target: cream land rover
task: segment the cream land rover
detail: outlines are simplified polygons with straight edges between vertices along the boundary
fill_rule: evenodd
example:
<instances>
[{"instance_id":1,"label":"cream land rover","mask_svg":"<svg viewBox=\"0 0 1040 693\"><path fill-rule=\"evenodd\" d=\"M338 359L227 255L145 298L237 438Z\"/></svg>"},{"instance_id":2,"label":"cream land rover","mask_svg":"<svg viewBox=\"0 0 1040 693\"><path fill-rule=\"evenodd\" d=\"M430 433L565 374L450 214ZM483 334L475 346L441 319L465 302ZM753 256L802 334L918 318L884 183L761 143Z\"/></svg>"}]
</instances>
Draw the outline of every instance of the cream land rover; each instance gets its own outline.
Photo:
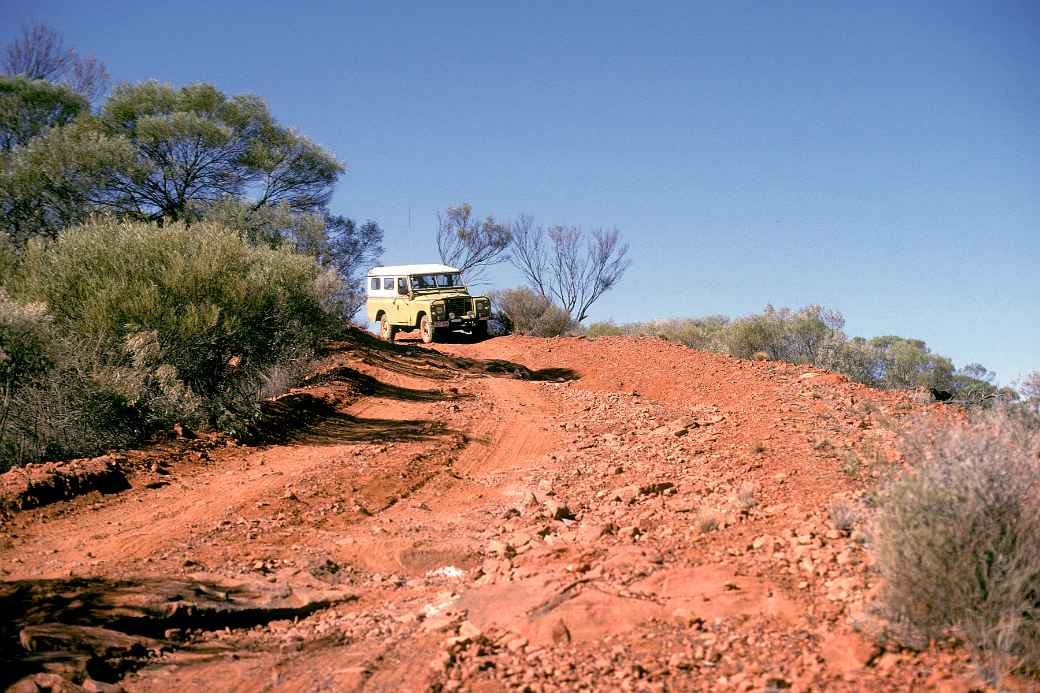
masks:
<instances>
[{"instance_id":1,"label":"cream land rover","mask_svg":"<svg viewBox=\"0 0 1040 693\"><path fill-rule=\"evenodd\" d=\"M367 313L369 321L380 323L380 335L384 340L393 341L397 331L419 330L424 344L436 341L450 331L463 330L469 331L475 339L487 337L487 322L490 316L490 300L482 296L472 297L464 285L458 269L440 264L416 264L409 265L374 267L367 274Z\"/></svg>"}]
</instances>

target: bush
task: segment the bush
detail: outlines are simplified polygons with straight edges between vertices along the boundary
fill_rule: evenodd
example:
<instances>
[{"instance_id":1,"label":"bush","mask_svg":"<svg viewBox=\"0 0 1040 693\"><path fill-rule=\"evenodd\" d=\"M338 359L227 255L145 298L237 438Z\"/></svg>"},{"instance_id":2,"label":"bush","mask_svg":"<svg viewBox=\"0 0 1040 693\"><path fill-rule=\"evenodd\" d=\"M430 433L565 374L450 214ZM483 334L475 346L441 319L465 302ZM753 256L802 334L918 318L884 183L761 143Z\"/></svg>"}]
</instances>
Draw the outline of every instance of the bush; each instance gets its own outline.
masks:
<instances>
[{"instance_id":1,"label":"bush","mask_svg":"<svg viewBox=\"0 0 1040 693\"><path fill-rule=\"evenodd\" d=\"M589 337L614 336L624 336L629 334L625 329L630 325L625 325L619 326L611 320L592 323L586 328L586 335ZM632 325L639 325L637 323Z\"/></svg>"},{"instance_id":2,"label":"bush","mask_svg":"<svg viewBox=\"0 0 1040 693\"><path fill-rule=\"evenodd\" d=\"M881 493L874 548L884 583L880 604L905 641L920 645L952 628L960 631L977 650L994 678L1015 668L1034 672L1040 669L1040 434L1036 422L1020 411L1002 410L978 413L972 420L954 425L920 422L902 435L902 452L915 467Z\"/></svg>"},{"instance_id":3,"label":"bush","mask_svg":"<svg viewBox=\"0 0 1040 693\"><path fill-rule=\"evenodd\" d=\"M731 324L724 338L728 352L732 355L741 358L751 358L756 352L764 352L770 359L817 365L822 365L845 339L841 329L844 325L844 319L838 311L826 310L817 304L794 311L787 308L776 309L768 305L763 313L742 318Z\"/></svg>"},{"instance_id":4,"label":"bush","mask_svg":"<svg viewBox=\"0 0 1040 693\"><path fill-rule=\"evenodd\" d=\"M569 313L538 294L526 288L516 288L495 292L492 296L497 311L514 332L530 336L547 337L564 335L571 331L574 325Z\"/></svg>"},{"instance_id":5,"label":"bush","mask_svg":"<svg viewBox=\"0 0 1040 693\"><path fill-rule=\"evenodd\" d=\"M48 346L51 339L51 317L42 303L21 304L11 299L5 290L0 287L0 391L5 395L27 381L45 371L49 364Z\"/></svg>"},{"instance_id":6,"label":"bush","mask_svg":"<svg viewBox=\"0 0 1040 693\"><path fill-rule=\"evenodd\" d=\"M658 319L643 323L630 323L618 325L611 321L592 323L588 328L586 334L591 337L602 336L654 336L661 337L692 348L708 351L725 351L724 335L730 320L724 316L715 315L702 318Z\"/></svg>"},{"instance_id":7,"label":"bush","mask_svg":"<svg viewBox=\"0 0 1040 693\"><path fill-rule=\"evenodd\" d=\"M251 245L234 231L212 224L155 226L99 221L67 231L53 243L30 242L10 286L21 301L46 304L53 329L49 350L54 365L19 390L22 420L0 431L9 450L20 450L21 459L88 454L115 444L120 445L176 421L233 429L256 413L259 399L287 386L324 334L336 324L322 306L336 290L334 279L310 258L285 249ZM97 434L70 437L52 423L74 421Z\"/></svg>"},{"instance_id":8,"label":"bush","mask_svg":"<svg viewBox=\"0 0 1040 693\"><path fill-rule=\"evenodd\" d=\"M47 346L53 355L52 366L10 394L11 405L0 432L0 469L42 460L59 459L99 453L109 449L126 446L140 439L147 430L141 407L135 407L118 389L106 382L100 369L101 355L82 342L59 340Z\"/></svg>"}]
</instances>

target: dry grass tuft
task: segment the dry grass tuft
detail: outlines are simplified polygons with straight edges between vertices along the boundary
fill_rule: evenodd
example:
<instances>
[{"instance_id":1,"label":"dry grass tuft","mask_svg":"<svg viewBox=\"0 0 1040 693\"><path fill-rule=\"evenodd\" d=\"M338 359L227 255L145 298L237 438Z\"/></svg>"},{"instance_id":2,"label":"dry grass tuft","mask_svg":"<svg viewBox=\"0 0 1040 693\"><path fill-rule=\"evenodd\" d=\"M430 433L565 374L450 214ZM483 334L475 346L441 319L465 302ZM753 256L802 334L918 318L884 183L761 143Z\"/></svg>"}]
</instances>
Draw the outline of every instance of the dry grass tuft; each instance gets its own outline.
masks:
<instances>
[{"instance_id":1,"label":"dry grass tuft","mask_svg":"<svg viewBox=\"0 0 1040 693\"><path fill-rule=\"evenodd\" d=\"M878 566L885 581L880 606L904 644L922 646L931 638L958 631L976 650L985 675L991 682L1012 671L1040 672L1040 423L1019 410L980 413L968 421L952 425L922 420L901 434L901 449L914 468L887 486L880 495L874 543Z\"/></svg>"}]
</instances>

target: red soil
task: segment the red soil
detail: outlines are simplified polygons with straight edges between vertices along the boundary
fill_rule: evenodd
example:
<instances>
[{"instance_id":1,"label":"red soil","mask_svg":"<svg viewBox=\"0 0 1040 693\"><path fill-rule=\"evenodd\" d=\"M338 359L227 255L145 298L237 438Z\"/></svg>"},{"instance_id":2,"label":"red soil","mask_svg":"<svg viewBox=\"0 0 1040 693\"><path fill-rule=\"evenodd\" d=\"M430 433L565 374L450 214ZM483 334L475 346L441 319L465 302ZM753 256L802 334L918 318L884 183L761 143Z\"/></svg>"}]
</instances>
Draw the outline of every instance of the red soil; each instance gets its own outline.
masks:
<instances>
[{"instance_id":1,"label":"red soil","mask_svg":"<svg viewBox=\"0 0 1040 693\"><path fill-rule=\"evenodd\" d=\"M9 581L77 577L112 580L145 576L254 580L291 591L322 586L353 595L300 618L224 630L187 628L121 680L124 689L369 690L688 690L968 690L978 684L965 652L949 644L926 652L886 651L874 639L879 625L865 607L878 580L864 546L867 512L861 499L886 464L892 424L924 409L905 394L877 392L816 369L775 362L743 361L650 338L542 339L505 336L477 344L389 347L364 339L340 345L322 364L323 376L294 394L255 445L187 445L154 452L154 464L128 471L132 489L12 512L1 529L0 576ZM851 527L831 521L834 504L853 511Z\"/></svg>"}]
</instances>

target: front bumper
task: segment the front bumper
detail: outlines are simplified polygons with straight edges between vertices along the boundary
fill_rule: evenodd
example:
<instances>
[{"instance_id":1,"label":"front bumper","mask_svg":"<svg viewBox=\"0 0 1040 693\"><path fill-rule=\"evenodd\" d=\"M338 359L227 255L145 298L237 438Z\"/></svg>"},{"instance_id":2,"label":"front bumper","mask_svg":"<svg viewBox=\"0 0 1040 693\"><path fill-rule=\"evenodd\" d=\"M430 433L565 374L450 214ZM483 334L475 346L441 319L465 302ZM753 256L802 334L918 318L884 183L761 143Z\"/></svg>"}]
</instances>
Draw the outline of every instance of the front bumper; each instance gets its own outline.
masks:
<instances>
[{"instance_id":1,"label":"front bumper","mask_svg":"<svg viewBox=\"0 0 1040 693\"><path fill-rule=\"evenodd\" d=\"M440 329L445 328L454 330L457 329L471 329L481 322L485 322L487 320L473 317L471 318L456 318L445 320L434 321L434 327Z\"/></svg>"}]
</instances>

